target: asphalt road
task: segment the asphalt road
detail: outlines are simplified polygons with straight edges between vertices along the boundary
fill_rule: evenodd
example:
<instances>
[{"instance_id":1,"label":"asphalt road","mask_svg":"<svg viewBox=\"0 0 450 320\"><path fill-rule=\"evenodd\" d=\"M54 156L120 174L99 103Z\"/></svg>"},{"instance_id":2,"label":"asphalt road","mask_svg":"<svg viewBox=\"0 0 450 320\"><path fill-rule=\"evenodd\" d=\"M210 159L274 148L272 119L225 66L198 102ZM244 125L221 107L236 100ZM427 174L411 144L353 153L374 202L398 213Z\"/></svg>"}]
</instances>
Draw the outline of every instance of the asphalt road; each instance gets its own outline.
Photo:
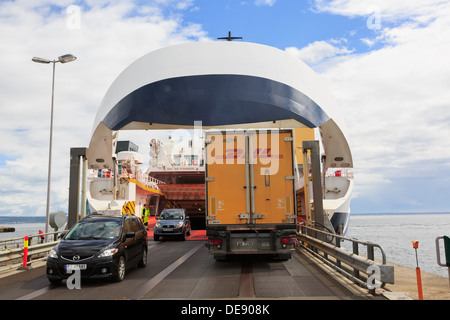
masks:
<instances>
[{"instance_id":1,"label":"asphalt road","mask_svg":"<svg viewBox=\"0 0 450 320\"><path fill-rule=\"evenodd\" d=\"M176 240L158 241L149 240L148 265L144 268L133 267L127 271L125 280L119 283L106 280L82 280L79 289L69 289L65 281L59 286L51 285L46 278L44 266L14 274L0 279L0 300L131 300L166 299L190 301L201 299L302 299L309 300L313 299L352 300L362 298L349 291L310 261L299 252L294 253L292 259L285 261L279 261L270 257L260 256L235 257L224 261L215 261L208 251L203 240L180 241Z\"/></svg>"}]
</instances>

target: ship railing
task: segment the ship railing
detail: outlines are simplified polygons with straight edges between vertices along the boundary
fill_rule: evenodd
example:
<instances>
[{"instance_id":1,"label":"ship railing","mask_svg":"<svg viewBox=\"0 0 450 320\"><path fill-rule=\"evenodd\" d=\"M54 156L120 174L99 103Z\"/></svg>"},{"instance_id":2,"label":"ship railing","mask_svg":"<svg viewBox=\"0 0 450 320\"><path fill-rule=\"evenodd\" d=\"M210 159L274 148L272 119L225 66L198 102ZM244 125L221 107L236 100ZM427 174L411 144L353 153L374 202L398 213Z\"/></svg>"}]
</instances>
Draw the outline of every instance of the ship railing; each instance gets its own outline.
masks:
<instances>
[{"instance_id":1,"label":"ship railing","mask_svg":"<svg viewBox=\"0 0 450 320\"><path fill-rule=\"evenodd\" d=\"M148 174L140 172L140 173L137 174L137 180L144 184L146 186L155 189L160 190L158 186L160 184L164 184L164 182L148 175Z\"/></svg>"},{"instance_id":2,"label":"ship railing","mask_svg":"<svg viewBox=\"0 0 450 320\"><path fill-rule=\"evenodd\" d=\"M46 261L48 252L57 244L59 243L59 237L61 233L66 231L58 231L39 234L35 234L27 236L28 237L27 250L25 250L25 237L12 238L8 239L0 239L0 273L3 272L25 267L31 267L32 264L41 261ZM41 236L45 237L43 242ZM25 257L25 251L27 254Z\"/></svg>"},{"instance_id":3,"label":"ship railing","mask_svg":"<svg viewBox=\"0 0 450 320\"><path fill-rule=\"evenodd\" d=\"M101 178L112 178L114 175L113 171L109 169L90 169L89 172L88 178L92 180L92 179Z\"/></svg>"},{"instance_id":4,"label":"ship railing","mask_svg":"<svg viewBox=\"0 0 450 320\"><path fill-rule=\"evenodd\" d=\"M339 235L303 225L299 225L299 230L297 233L297 238L299 242L299 247L303 249L307 252L344 276L359 286L368 289L370 294L375 294L376 288L384 288L386 283L394 284L394 266L387 265L385 252L380 245L367 241L363 241ZM340 246L343 241L349 241L352 245L352 251ZM360 247L365 247L365 254L360 254ZM381 258L375 259L375 253L381 254Z\"/></svg>"},{"instance_id":5,"label":"ship railing","mask_svg":"<svg viewBox=\"0 0 450 320\"><path fill-rule=\"evenodd\" d=\"M165 182L149 176L146 174L142 172L138 172L135 176L136 180L140 181L142 183L147 187L154 188L152 189L160 190L158 186L160 184L164 184ZM95 169L91 171L89 175L89 179L106 178L112 178L114 177L114 173L112 171L104 169ZM130 174L132 173L122 173L117 177L120 178L135 178Z\"/></svg>"},{"instance_id":6,"label":"ship railing","mask_svg":"<svg viewBox=\"0 0 450 320\"><path fill-rule=\"evenodd\" d=\"M349 168L337 168L332 169L328 169L325 174L326 177L339 177L354 178L353 169Z\"/></svg>"},{"instance_id":7,"label":"ship railing","mask_svg":"<svg viewBox=\"0 0 450 320\"><path fill-rule=\"evenodd\" d=\"M171 167L165 167L163 171L204 171L204 165L202 164L198 164L200 165L175 165ZM154 170L157 171L159 170Z\"/></svg>"}]
</instances>

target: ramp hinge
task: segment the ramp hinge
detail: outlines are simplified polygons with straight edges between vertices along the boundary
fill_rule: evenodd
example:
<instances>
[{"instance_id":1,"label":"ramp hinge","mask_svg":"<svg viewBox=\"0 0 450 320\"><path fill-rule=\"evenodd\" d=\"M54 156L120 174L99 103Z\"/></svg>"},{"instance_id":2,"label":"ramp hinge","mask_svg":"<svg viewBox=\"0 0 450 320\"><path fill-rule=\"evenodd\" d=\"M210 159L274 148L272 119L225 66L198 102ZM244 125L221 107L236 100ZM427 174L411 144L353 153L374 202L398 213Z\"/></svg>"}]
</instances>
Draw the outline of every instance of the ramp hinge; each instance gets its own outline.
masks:
<instances>
[{"instance_id":1,"label":"ramp hinge","mask_svg":"<svg viewBox=\"0 0 450 320\"><path fill-rule=\"evenodd\" d=\"M215 181L215 178L213 177L206 177L205 180L206 182L210 182Z\"/></svg>"},{"instance_id":2,"label":"ramp hinge","mask_svg":"<svg viewBox=\"0 0 450 320\"><path fill-rule=\"evenodd\" d=\"M285 137L284 140L286 142L293 142L294 140L294 138L292 137Z\"/></svg>"},{"instance_id":3,"label":"ramp hinge","mask_svg":"<svg viewBox=\"0 0 450 320\"><path fill-rule=\"evenodd\" d=\"M285 176L285 180L295 180L295 177L293 176Z\"/></svg>"}]
</instances>

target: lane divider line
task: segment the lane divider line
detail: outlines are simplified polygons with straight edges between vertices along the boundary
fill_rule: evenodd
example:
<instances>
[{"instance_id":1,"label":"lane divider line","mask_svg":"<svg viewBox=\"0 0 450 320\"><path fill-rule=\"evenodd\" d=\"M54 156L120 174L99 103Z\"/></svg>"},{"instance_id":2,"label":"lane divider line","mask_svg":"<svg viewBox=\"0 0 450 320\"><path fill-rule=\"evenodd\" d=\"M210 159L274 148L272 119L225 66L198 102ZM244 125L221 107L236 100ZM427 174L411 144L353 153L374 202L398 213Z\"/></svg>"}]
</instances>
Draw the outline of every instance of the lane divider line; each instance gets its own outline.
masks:
<instances>
[{"instance_id":1,"label":"lane divider line","mask_svg":"<svg viewBox=\"0 0 450 320\"><path fill-rule=\"evenodd\" d=\"M35 291L23 296L16 299L17 300L30 300L35 298L46 293L50 290L48 287L46 287L39 290Z\"/></svg>"},{"instance_id":2,"label":"lane divider line","mask_svg":"<svg viewBox=\"0 0 450 320\"><path fill-rule=\"evenodd\" d=\"M201 248L204 247L204 243L202 242L182 256L154 277L145 283L134 292L128 299L135 300L142 298L146 293L150 291L155 287L171 273Z\"/></svg>"}]
</instances>

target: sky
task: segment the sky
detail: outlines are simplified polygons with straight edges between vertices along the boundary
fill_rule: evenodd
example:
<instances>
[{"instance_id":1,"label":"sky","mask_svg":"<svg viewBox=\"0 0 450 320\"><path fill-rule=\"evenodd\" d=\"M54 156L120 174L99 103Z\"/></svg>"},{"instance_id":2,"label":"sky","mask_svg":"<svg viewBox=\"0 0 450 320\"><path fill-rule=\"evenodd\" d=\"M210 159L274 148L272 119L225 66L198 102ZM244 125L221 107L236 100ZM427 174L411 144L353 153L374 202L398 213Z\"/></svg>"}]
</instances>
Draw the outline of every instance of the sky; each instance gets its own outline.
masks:
<instances>
[{"instance_id":1,"label":"sky","mask_svg":"<svg viewBox=\"0 0 450 320\"><path fill-rule=\"evenodd\" d=\"M156 49L184 42L213 41L229 34L242 37L244 41L272 46L289 53L308 64L324 81L339 105L343 131L349 142L353 156L355 181L351 209L353 213L450 212L450 1L444 0L151 0L83 0L0 0L0 183L0 215L45 216L46 207L50 120L52 66L32 62L31 58L35 56L53 60L64 54L74 54L78 60L65 64L56 63L50 212L61 210L67 212L69 176L70 147L88 147L95 116L103 96L120 72L140 57ZM147 154L152 132L119 132L119 140L132 140L138 144L143 154Z\"/></svg>"}]
</instances>

